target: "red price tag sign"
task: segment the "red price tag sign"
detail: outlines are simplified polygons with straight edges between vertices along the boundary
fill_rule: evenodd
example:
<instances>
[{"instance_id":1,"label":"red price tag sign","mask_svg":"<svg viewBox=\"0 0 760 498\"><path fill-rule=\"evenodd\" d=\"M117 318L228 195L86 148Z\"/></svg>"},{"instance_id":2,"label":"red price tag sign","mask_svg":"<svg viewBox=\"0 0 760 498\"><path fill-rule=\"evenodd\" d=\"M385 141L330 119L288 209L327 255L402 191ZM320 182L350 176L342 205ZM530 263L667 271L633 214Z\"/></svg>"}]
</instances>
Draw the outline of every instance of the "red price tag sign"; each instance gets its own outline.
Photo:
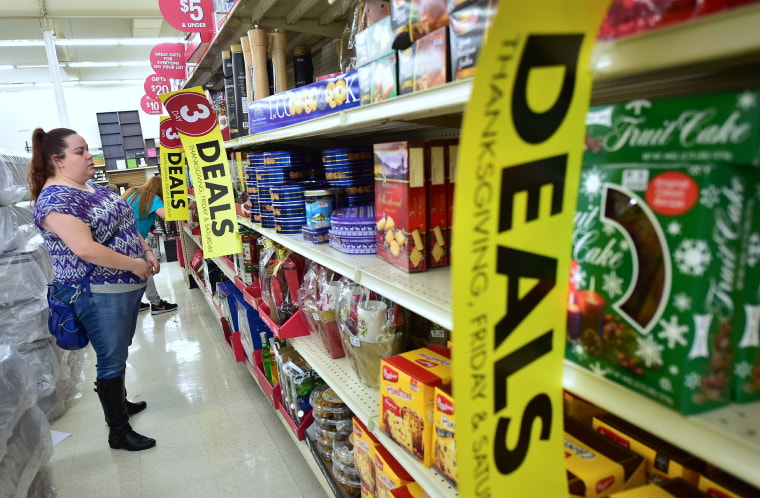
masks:
<instances>
[{"instance_id":1,"label":"red price tag sign","mask_svg":"<svg viewBox=\"0 0 760 498\"><path fill-rule=\"evenodd\" d=\"M140 103L142 110L148 114L155 115L160 115L162 112L162 105L161 101L156 98L153 98L148 95L144 95L141 99Z\"/></svg>"},{"instance_id":2,"label":"red price tag sign","mask_svg":"<svg viewBox=\"0 0 760 498\"><path fill-rule=\"evenodd\" d=\"M171 88L170 81L166 77L155 74L152 74L146 78L144 83L145 95L154 99L158 99L158 95L171 92Z\"/></svg>"},{"instance_id":3,"label":"red price tag sign","mask_svg":"<svg viewBox=\"0 0 760 498\"><path fill-rule=\"evenodd\" d=\"M205 135L211 132L217 124L217 120L213 105L204 94L193 92L178 92L165 100L165 104L167 111L172 118L175 128L184 135L198 137Z\"/></svg>"},{"instance_id":4,"label":"red price tag sign","mask_svg":"<svg viewBox=\"0 0 760 498\"><path fill-rule=\"evenodd\" d=\"M174 126L174 120L170 118L162 119L160 126L160 134L159 141L162 148L169 149L180 149L182 146L179 134Z\"/></svg>"},{"instance_id":5,"label":"red price tag sign","mask_svg":"<svg viewBox=\"0 0 760 498\"><path fill-rule=\"evenodd\" d=\"M185 67L184 46L180 43L164 43L155 46L151 51L150 58L151 66L156 75L172 79L184 79L185 75Z\"/></svg>"},{"instance_id":6,"label":"red price tag sign","mask_svg":"<svg viewBox=\"0 0 760 498\"><path fill-rule=\"evenodd\" d=\"M165 20L174 28L184 32L197 32L201 34L201 40L208 43L213 38L215 30L215 26L213 0L159 0L159 8Z\"/></svg>"}]
</instances>

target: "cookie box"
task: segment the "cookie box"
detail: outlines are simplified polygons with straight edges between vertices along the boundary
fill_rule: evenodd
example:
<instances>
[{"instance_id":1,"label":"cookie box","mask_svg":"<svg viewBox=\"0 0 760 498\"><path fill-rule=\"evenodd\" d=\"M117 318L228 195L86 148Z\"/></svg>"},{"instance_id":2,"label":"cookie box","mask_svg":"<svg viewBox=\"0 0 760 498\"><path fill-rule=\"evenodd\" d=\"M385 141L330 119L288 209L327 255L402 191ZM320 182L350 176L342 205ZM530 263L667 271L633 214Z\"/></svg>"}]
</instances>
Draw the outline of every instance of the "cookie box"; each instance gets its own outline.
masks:
<instances>
[{"instance_id":1,"label":"cookie box","mask_svg":"<svg viewBox=\"0 0 760 498\"><path fill-rule=\"evenodd\" d=\"M734 353L731 348L731 335L745 332L741 325L742 295L737 289L743 228L748 220L748 198L754 194L753 168L728 165L628 165L583 166L574 227L567 323L566 357L597 374L634 390L688 416L730 403Z\"/></svg>"},{"instance_id":2,"label":"cookie box","mask_svg":"<svg viewBox=\"0 0 760 498\"><path fill-rule=\"evenodd\" d=\"M356 237L368 237L374 240L375 232L375 209L374 205L363 205L337 209L332 213L331 222L331 233L337 236Z\"/></svg>"},{"instance_id":3,"label":"cookie box","mask_svg":"<svg viewBox=\"0 0 760 498\"><path fill-rule=\"evenodd\" d=\"M677 447L647 432L612 414L606 414L593 419L592 428L606 437L637 453L645 459L648 478L651 481L657 481L676 478L681 478L694 485L698 484L699 476L706 471L706 465L704 461Z\"/></svg>"},{"instance_id":4,"label":"cookie box","mask_svg":"<svg viewBox=\"0 0 760 498\"><path fill-rule=\"evenodd\" d=\"M358 473L363 487L373 496L376 492L376 472L374 458L375 448L381 445L375 437L357 417L353 417L354 444L354 466Z\"/></svg>"},{"instance_id":5,"label":"cookie box","mask_svg":"<svg viewBox=\"0 0 760 498\"><path fill-rule=\"evenodd\" d=\"M431 465L434 456L432 450L433 416L436 386L449 384L451 379L450 351L440 346L431 346L404 353L381 360L379 429L405 449L425 466Z\"/></svg>"},{"instance_id":6,"label":"cookie box","mask_svg":"<svg viewBox=\"0 0 760 498\"><path fill-rule=\"evenodd\" d=\"M375 237L348 237L335 235L331 230L329 234L329 246L346 254L353 254L357 255L368 254L376 254Z\"/></svg>"},{"instance_id":7,"label":"cookie box","mask_svg":"<svg viewBox=\"0 0 760 498\"><path fill-rule=\"evenodd\" d=\"M283 222L275 219L275 228L276 232L285 235L297 235L301 234L302 227L306 225L306 219L304 218L299 220L291 220L287 222Z\"/></svg>"},{"instance_id":8,"label":"cookie box","mask_svg":"<svg viewBox=\"0 0 760 498\"><path fill-rule=\"evenodd\" d=\"M264 157L264 164L269 167L274 166L301 165L304 161L304 157L302 153L298 151L266 151L263 153Z\"/></svg>"},{"instance_id":9,"label":"cookie box","mask_svg":"<svg viewBox=\"0 0 760 498\"><path fill-rule=\"evenodd\" d=\"M568 417L564 418L564 436L565 462L570 496L593 498L607 496L612 493L632 488L646 484L646 466L643 458L632 451L608 439L591 429Z\"/></svg>"},{"instance_id":10,"label":"cookie box","mask_svg":"<svg viewBox=\"0 0 760 498\"><path fill-rule=\"evenodd\" d=\"M432 444L434 456L433 466L454 483L457 483L457 467L455 437L455 406L453 397L451 393L451 384L435 387L435 399L433 415L433 427Z\"/></svg>"},{"instance_id":11,"label":"cookie box","mask_svg":"<svg viewBox=\"0 0 760 498\"><path fill-rule=\"evenodd\" d=\"M399 95L399 57L394 53L376 60L365 66L358 69L359 77L360 95L361 105L384 101Z\"/></svg>"},{"instance_id":12,"label":"cookie box","mask_svg":"<svg viewBox=\"0 0 760 498\"><path fill-rule=\"evenodd\" d=\"M304 186L300 184L284 184L282 185L274 185L269 188L272 200L276 202L292 202L299 201L303 202L303 198Z\"/></svg>"},{"instance_id":13,"label":"cookie box","mask_svg":"<svg viewBox=\"0 0 760 498\"><path fill-rule=\"evenodd\" d=\"M369 205L374 202L374 193L368 193L370 194L350 195L346 195L346 202L348 207L356 207ZM373 225L374 228L374 222Z\"/></svg>"},{"instance_id":14,"label":"cookie box","mask_svg":"<svg viewBox=\"0 0 760 498\"><path fill-rule=\"evenodd\" d=\"M356 61L357 67L361 67L369 64L375 60L394 53L392 45L394 39L390 16L387 16L367 28L357 33L355 39Z\"/></svg>"},{"instance_id":15,"label":"cookie box","mask_svg":"<svg viewBox=\"0 0 760 498\"><path fill-rule=\"evenodd\" d=\"M428 153L425 142L393 142L391 143L375 144L375 195L377 251L378 257L410 273L425 271L427 267L424 239L427 229L427 200L425 188L425 165Z\"/></svg>"},{"instance_id":16,"label":"cookie box","mask_svg":"<svg viewBox=\"0 0 760 498\"><path fill-rule=\"evenodd\" d=\"M314 228L305 226L301 228L301 232L303 239L311 242L315 244L329 243L329 227L318 228Z\"/></svg>"},{"instance_id":17,"label":"cookie box","mask_svg":"<svg viewBox=\"0 0 760 498\"><path fill-rule=\"evenodd\" d=\"M293 218L303 218L305 221L306 215L306 210L303 202L287 203L278 203L273 201L273 211L276 218L279 219L285 220Z\"/></svg>"},{"instance_id":18,"label":"cookie box","mask_svg":"<svg viewBox=\"0 0 760 498\"><path fill-rule=\"evenodd\" d=\"M700 476L698 483L698 489L712 497L723 498L739 498L760 496L760 489L753 486L719 469L715 469L704 475Z\"/></svg>"},{"instance_id":19,"label":"cookie box","mask_svg":"<svg viewBox=\"0 0 760 498\"><path fill-rule=\"evenodd\" d=\"M450 80L448 58L448 27L443 27L414 42L409 48L400 51L398 57L398 94L406 94L416 92L443 85Z\"/></svg>"},{"instance_id":20,"label":"cookie box","mask_svg":"<svg viewBox=\"0 0 760 498\"><path fill-rule=\"evenodd\" d=\"M381 445L375 447L374 457L376 477L377 496L390 496L390 491L414 481L414 480L397 460Z\"/></svg>"},{"instance_id":21,"label":"cookie box","mask_svg":"<svg viewBox=\"0 0 760 498\"><path fill-rule=\"evenodd\" d=\"M428 33L448 25L449 19L447 8L447 0L409 0L405 1L392 1L390 15L394 38L392 47L397 50L406 48L413 42L420 39Z\"/></svg>"},{"instance_id":22,"label":"cookie box","mask_svg":"<svg viewBox=\"0 0 760 498\"><path fill-rule=\"evenodd\" d=\"M450 0L449 14L450 18L449 28L451 77L455 81L474 76L476 65L480 51L485 42L488 31L497 11L499 0Z\"/></svg>"},{"instance_id":23,"label":"cookie box","mask_svg":"<svg viewBox=\"0 0 760 498\"><path fill-rule=\"evenodd\" d=\"M342 147L340 148L335 148L323 149L322 154L322 160L325 165L329 165L333 163L346 162L358 162L367 160L372 161L373 157L373 153L371 147Z\"/></svg>"}]
</instances>

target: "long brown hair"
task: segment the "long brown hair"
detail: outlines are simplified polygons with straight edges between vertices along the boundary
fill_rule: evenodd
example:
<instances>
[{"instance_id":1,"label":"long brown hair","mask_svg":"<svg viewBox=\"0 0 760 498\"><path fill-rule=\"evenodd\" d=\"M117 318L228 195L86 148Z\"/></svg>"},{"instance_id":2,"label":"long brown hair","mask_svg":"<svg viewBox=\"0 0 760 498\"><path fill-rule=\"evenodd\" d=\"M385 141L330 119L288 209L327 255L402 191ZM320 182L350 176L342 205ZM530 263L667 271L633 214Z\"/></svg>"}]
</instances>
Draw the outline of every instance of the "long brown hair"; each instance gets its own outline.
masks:
<instances>
[{"instance_id":1,"label":"long brown hair","mask_svg":"<svg viewBox=\"0 0 760 498\"><path fill-rule=\"evenodd\" d=\"M44 185L48 178L55 175L55 167L53 161L53 156L65 157L65 151L68 146L67 137L77 133L73 130L65 128L56 128L46 133L41 127L34 130L32 138L32 155L29 172L27 178L31 191L31 199L36 200L39 196Z\"/></svg>"},{"instance_id":2,"label":"long brown hair","mask_svg":"<svg viewBox=\"0 0 760 498\"><path fill-rule=\"evenodd\" d=\"M158 196L163 202L163 192L162 188L161 177L157 175L150 178L146 183L139 187L131 187L121 196L129 201L131 203L135 195L139 198L138 218L143 219L148 217L150 208L153 203L154 196Z\"/></svg>"}]
</instances>

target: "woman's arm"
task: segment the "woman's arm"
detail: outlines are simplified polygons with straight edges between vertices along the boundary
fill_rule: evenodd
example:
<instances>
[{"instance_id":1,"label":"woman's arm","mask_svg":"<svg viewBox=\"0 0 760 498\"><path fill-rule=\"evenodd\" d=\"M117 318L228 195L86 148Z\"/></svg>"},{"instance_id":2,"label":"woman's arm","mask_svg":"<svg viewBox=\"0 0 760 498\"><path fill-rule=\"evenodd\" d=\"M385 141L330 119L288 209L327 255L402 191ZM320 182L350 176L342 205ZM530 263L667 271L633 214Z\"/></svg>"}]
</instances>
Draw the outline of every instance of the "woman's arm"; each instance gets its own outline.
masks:
<instances>
[{"instance_id":1,"label":"woman's arm","mask_svg":"<svg viewBox=\"0 0 760 498\"><path fill-rule=\"evenodd\" d=\"M138 234L145 253L145 258L152 267L153 274L158 274L160 271L160 264L152 250L142 236Z\"/></svg>"},{"instance_id":2,"label":"woman's arm","mask_svg":"<svg viewBox=\"0 0 760 498\"><path fill-rule=\"evenodd\" d=\"M132 272L144 281L151 274L152 264L141 258L132 258L112 250L93 240L91 229L83 222L74 216L51 211L41 223L42 227L58 235L73 253L84 260L99 266L107 267ZM144 247L148 245L142 241Z\"/></svg>"}]
</instances>

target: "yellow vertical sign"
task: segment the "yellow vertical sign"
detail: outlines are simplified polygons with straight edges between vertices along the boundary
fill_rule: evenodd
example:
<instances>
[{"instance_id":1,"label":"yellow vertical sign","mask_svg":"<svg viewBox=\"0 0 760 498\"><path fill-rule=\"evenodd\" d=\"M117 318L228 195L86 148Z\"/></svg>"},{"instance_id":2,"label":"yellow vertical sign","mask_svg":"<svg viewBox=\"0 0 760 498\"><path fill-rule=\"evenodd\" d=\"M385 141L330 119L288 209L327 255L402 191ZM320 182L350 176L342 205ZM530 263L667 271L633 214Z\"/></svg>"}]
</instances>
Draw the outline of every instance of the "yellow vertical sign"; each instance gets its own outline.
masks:
<instances>
[{"instance_id":1,"label":"yellow vertical sign","mask_svg":"<svg viewBox=\"0 0 760 498\"><path fill-rule=\"evenodd\" d=\"M160 164L165 214L165 220L170 221L183 221L189 219L189 207L185 166L186 162L179 135L174 129L172 119L162 115L160 125Z\"/></svg>"},{"instance_id":2,"label":"yellow vertical sign","mask_svg":"<svg viewBox=\"0 0 760 498\"><path fill-rule=\"evenodd\" d=\"M219 128L213 106L200 86L188 89L159 95L180 137L192 178L201 229L201 238L205 258L218 257L242 252L241 238L238 232L238 224L234 193L227 156L221 131Z\"/></svg>"},{"instance_id":3,"label":"yellow vertical sign","mask_svg":"<svg viewBox=\"0 0 760 498\"><path fill-rule=\"evenodd\" d=\"M588 66L595 35L611 0L537 0L528 2L502 2L479 59L472 94L464 119L458 164L460 173L456 185L453 279L454 327L454 392L457 403L457 460L459 464L459 494L466 497L508 496L567 497L563 444L562 377L566 322L565 309L573 218L581 163L585 121L592 81Z\"/></svg>"}]
</instances>

